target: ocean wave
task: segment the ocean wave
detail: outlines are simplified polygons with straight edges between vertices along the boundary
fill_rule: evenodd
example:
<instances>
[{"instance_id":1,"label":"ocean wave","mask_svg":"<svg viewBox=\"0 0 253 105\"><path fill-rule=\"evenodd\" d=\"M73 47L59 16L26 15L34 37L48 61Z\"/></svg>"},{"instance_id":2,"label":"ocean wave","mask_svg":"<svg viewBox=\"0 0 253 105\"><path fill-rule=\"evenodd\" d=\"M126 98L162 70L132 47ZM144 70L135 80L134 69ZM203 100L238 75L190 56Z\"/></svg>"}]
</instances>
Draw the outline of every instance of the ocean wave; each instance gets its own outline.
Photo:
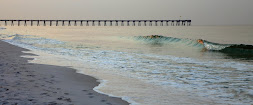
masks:
<instances>
[{"instance_id":1,"label":"ocean wave","mask_svg":"<svg viewBox=\"0 0 253 105\"><path fill-rule=\"evenodd\" d=\"M253 59L253 45L237 44L223 44L215 43L207 41L204 40L204 44L205 48L209 51L216 52L224 53L225 54L231 58L235 58L251 60Z\"/></svg>"},{"instance_id":2,"label":"ocean wave","mask_svg":"<svg viewBox=\"0 0 253 105\"><path fill-rule=\"evenodd\" d=\"M203 39L204 45L208 50L221 50L230 49L245 50L253 50L253 45L238 44L221 44L208 41L204 40Z\"/></svg>"},{"instance_id":3,"label":"ocean wave","mask_svg":"<svg viewBox=\"0 0 253 105\"><path fill-rule=\"evenodd\" d=\"M169 37L158 35L151 35L147 36L135 36L134 39L139 41L143 41L148 44L152 44L163 45L172 44L174 46L185 45L185 47L199 48L203 48L202 49L201 51L214 52L218 52L227 54L228 56L232 56L232 58L240 58L253 59L253 45L237 44L224 44L216 43L205 40L199 39L195 39L197 40L191 39L179 38ZM201 40L203 43L198 42L198 40ZM175 44L172 43L177 43Z\"/></svg>"},{"instance_id":4,"label":"ocean wave","mask_svg":"<svg viewBox=\"0 0 253 105\"><path fill-rule=\"evenodd\" d=\"M43 45L48 44L52 44L56 45L57 44L61 44L59 45L66 43L64 42L52 39L49 39L45 38L32 35L22 35L16 34L12 40L25 43L28 44L38 44Z\"/></svg>"}]
</instances>

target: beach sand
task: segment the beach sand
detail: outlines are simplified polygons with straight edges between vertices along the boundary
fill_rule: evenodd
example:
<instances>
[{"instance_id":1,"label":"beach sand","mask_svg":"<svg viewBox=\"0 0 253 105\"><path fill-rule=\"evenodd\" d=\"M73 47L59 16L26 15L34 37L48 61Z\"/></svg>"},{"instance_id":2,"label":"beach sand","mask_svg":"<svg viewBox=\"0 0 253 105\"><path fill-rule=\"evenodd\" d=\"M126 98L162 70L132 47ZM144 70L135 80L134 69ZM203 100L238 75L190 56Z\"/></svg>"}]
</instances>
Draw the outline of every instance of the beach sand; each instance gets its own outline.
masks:
<instances>
[{"instance_id":1,"label":"beach sand","mask_svg":"<svg viewBox=\"0 0 253 105\"><path fill-rule=\"evenodd\" d=\"M20 56L25 55L30 55L37 56L32 54L24 53L21 51L29 51L26 49L20 48L7 43L0 40L0 105L12 104L31 105L42 105L40 104L49 105L67 104L70 105L125 105L130 104L118 98L115 98L100 94L94 91L93 88L99 84L95 78L81 74L76 73L75 70L67 67L63 67L50 65L28 63L28 61L33 59L20 57Z\"/></svg>"}]
</instances>

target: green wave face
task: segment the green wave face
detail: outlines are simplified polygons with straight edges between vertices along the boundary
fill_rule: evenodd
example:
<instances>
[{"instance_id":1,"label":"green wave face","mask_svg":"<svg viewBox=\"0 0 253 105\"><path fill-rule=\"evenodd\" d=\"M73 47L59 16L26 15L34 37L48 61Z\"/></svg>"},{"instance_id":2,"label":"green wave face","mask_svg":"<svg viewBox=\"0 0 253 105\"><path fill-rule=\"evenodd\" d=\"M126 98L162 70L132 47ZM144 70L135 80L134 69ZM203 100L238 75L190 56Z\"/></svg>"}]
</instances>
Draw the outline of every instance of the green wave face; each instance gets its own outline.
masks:
<instances>
[{"instance_id":1,"label":"green wave face","mask_svg":"<svg viewBox=\"0 0 253 105\"><path fill-rule=\"evenodd\" d=\"M177 44L184 45L188 47L192 47L203 48L203 45L197 42L197 40L178 38L169 37L158 35L151 35L149 36L135 36L134 39L138 41L142 41L148 44L158 44L162 45Z\"/></svg>"},{"instance_id":2,"label":"green wave face","mask_svg":"<svg viewBox=\"0 0 253 105\"><path fill-rule=\"evenodd\" d=\"M202 41L205 43L201 44L197 42L197 40L190 39L178 38L169 37L158 35L150 35L148 36L135 36L134 38L135 40L144 42L147 44L164 46L168 45L172 45L175 47L185 47L195 49L203 49L199 51L204 51L218 53L222 53L232 58L247 59L253 59L253 47L252 45L236 44L224 44L216 43L205 40Z\"/></svg>"}]
</instances>

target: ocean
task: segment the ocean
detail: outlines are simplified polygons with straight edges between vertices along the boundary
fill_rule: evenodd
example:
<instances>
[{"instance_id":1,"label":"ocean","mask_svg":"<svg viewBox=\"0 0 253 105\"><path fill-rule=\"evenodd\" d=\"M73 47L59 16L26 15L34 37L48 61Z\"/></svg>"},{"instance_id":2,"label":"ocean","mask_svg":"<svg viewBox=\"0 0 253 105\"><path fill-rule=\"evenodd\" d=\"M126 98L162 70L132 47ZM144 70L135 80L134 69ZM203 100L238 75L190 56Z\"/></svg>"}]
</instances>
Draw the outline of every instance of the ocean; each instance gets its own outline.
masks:
<instances>
[{"instance_id":1,"label":"ocean","mask_svg":"<svg viewBox=\"0 0 253 105\"><path fill-rule=\"evenodd\" d=\"M220 104L249 105L253 104L253 26L152 26L72 26L68 27L44 26L2 26L0 30L0 38L9 43L21 47L31 50L29 53L34 53L40 56L23 56L36 58L28 62L35 63L57 65L70 67L76 69L78 73L82 73L97 78L102 83L93 89L98 92L112 96L119 97L129 102L134 105L152 105L185 104ZM198 43L198 39L202 39L204 44Z\"/></svg>"}]
</instances>

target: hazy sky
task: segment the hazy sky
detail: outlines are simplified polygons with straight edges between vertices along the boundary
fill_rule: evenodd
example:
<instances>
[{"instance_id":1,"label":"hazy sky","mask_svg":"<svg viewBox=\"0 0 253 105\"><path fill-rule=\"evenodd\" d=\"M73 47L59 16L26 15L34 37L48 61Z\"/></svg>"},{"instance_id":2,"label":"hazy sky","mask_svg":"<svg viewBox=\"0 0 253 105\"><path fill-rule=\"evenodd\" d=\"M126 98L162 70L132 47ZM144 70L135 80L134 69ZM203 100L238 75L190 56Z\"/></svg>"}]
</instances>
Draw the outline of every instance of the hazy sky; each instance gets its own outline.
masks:
<instances>
[{"instance_id":1,"label":"hazy sky","mask_svg":"<svg viewBox=\"0 0 253 105\"><path fill-rule=\"evenodd\" d=\"M194 25L232 25L253 24L253 0L0 0L0 19L191 19Z\"/></svg>"}]
</instances>

